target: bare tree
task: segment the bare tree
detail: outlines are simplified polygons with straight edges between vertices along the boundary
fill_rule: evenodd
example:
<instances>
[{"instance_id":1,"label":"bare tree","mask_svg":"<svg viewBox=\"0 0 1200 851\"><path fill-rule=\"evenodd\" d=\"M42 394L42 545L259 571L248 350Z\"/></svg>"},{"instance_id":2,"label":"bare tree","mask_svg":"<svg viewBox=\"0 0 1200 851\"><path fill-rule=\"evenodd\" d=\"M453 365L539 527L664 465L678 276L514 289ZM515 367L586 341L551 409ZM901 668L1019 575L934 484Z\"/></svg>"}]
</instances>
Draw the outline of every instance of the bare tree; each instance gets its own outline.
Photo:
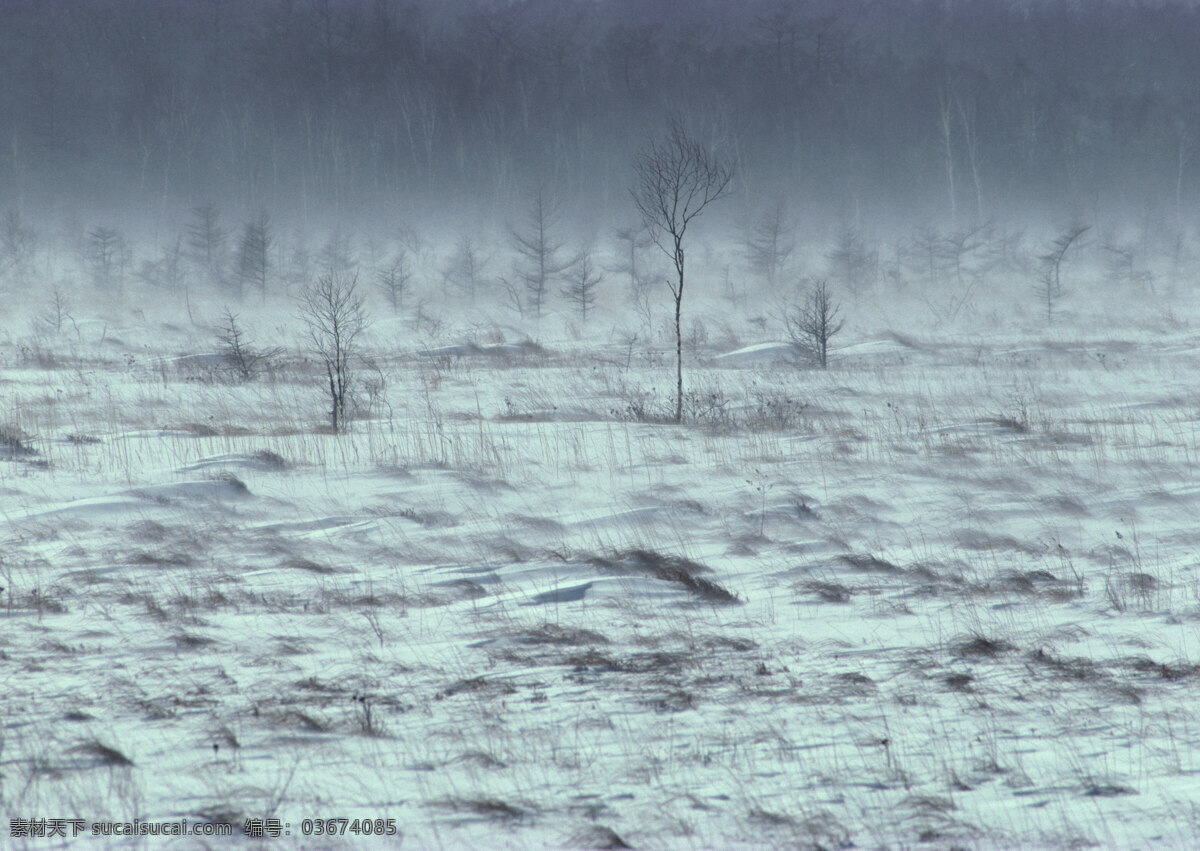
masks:
<instances>
[{"instance_id":1,"label":"bare tree","mask_svg":"<svg viewBox=\"0 0 1200 851\"><path fill-rule=\"evenodd\" d=\"M37 242L37 233L23 221L18 211L10 210L5 214L0 232L0 274L10 277L19 285L24 285L31 271Z\"/></svg>"},{"instance_id":2,"label":"bare tree","mask_svg":"<svg viewBox=\"0 0 1200 851\"><path fill-rule=\"evenodd\" d=\"M121 233L109 227L99 226L88 233L87 244L87 255L94 283L97 287L118 292L123 288L125 272L132 260L132 251Z\"/></svg>"},{"instance_id":3,"label":"bare tree","mask_svg":"<svg viewBox=\"0 0 1200 851\"><path fill-rule=\"evenodd\" d=\"M520 287L516 283L504 276L500 276L496 281L498 290L502 295L504 304L519 316L524 318L525 312L525 304Z\"/></svg>"},{"instance_id":4,"label":"bare tree","mask_svg":"<svg viewBox=\"0 0 1200 851\"><path fill-rule=\"evenodd\" d=\"M183 258L182 240L178 237L173 241L162 247L158 260L144 260L140 265L138 276L141 281L152 286L174 293L183 289L186 279Z\"/></svg>"},{"instance_id":5,"label":"bare tree","mask_svg":"<svg viewBox=\"0 0 1200 851\"><path fill-rule=\"evenodd\" d=\"M954 319L971 298L975 287L987 272L987 264L981 265L974 262L976 255L987 245L991 230L990 224L982 223L951 232L942 239L940 245L940 254L953 273L957 288L950 296L951 303L950 318ZM969 272L970 280L966 277Z\"/></svg>"},{"instance_id":6,"label":"bare tree","mask_svg":"<svg viewBox=\"0 0 1200 851\"><path fill-rule=\"evenodd\" d=\"M142 282L177 295L182 295L189 320L195 323L190 300L190 291L182 237L177 236L173 241L168 243L161 248L158 259L152 260L144 260L140 265L138 277Z\"/></svg>"},{"instance_id":7,"label":"bare tree","mask_svg":"<svg viewBox=\"0 0 1200 851\"><path fill-rule=\"evenodd\" d=\"M215 204L209 202L193 208L192 220L188 228L189 245L193 261L208 277L211 283L217 284L223 282L223 274L225 243L229 233L219 222L219 212Z\"/></svg>"},{"instance_id":8,"label":"bare tree","mask_svg":"<svg viewBox=\"0 0 1200 851\"><path fill-rule=\"evenodd\" d=\"M1136 247L1127 243L1121 244L1109 242L1102 246L1105 261L1106 275L1110 283L1132 285L1135 280L1135 267Z\"/></svg>"},{"instance_id":9,"label":"bare tree","mask_svg":"<svg viewBox=\"0 0 1200 851\"><path fill-rule=\"evenodd\" d=\"M1035 295L1045 304L1048 323L1053 321L1053 308L1064 294L1061 282L1061 265L1068 250L1082 234L1089 230L1090 226L1072 225L1051 243L1050 250L1039 258L1043 265L1043 274L1034 288Z\"/></svg>"},{"instance_id":10,"label":"bare tree","mask_svg":"<svg viewBox=\"0 0 1200 851\"><path fill-rule=\"evenodd\" d=\"M218 332L217 339L222 345L222 352L232 372L243 382L252 381L261 369L280 353L280 348L261 349L255 348L237 320L237 315L226 308L223 315L222 325Z\"/></svg>"},{"instance_id":11,"label":"bare tree","mask_svg":"<svg viewBox=\"0 0 1200 851\"><path fill-rule=\"evenodd\" d=\"M645 281L641 271L639 260L641 250L651 245L652 241L647 234L644 224L640 223L638 225L619 229L614 234L621 246L621 260L617 265L610 267L611 271L627 276L630 298L634 300L638 298L645 286Z\"/></svg>"},{"instance_id":12,"label":"bare tree","mask_svg":"<svg viewBox=\"0 0 1200 851\"><path fill-rule=\"evenodd\" d=\"M979 166L980 148L979 134L976 118L977 111L974 101L966 102L960 97L956 95L954 99L958 113L975 193L976 203L976 211L979 222L984 220L983 210L982 189Z\"/></svg>"},{"instance_id":13,"label":"bare tree","mask_svg":"<svg viewBox=\"0 0 1200 851\"><path fill-rule=\"evenodd\" d=\"M745 256L752 271L762 276L768 285L774 286L779 270L789 259L795 248L795 242L792 234L793 228L788 218L786 203L782 198L778 198L759 218L745 240L744 245Z\"/></svg>"},{"instance_id":14,"label":"bare tree","mask_svg":"<svg viewBox=\"0 0 1200 851\"><path fill-rule=\"evenodd\" d=\"M733 176L732 166L724 159L715 155L687 132L680 117L672 117L666 138L661 141L651 140L637 153L634 163L637 184L631 190L637 208L655 244L672 259L677 278L669 283L675 306L676 365L676 393L675 422L681 422L683 413L682 344L681 318L685 281L685 261L684 240L688 226L709 205L728 194Z\"/></svg>"},{"instance_id":15,"label":"bare tree","mask_svg":"<svg viewBox=\"0 0 1200 851\"><path fill-rule=\"evenodd\" d=\"M252 284L258 288L261 298L265 303L270 265L270 251L274 243L269 214L264 209L252 220L245 224L239 246L237 260L237 270L239 281Z\"/></svg>"},{"instance_id":16,"label":"bare tree","mask_svg":"<svg viewBox=\"0 0 1200 851\"><path fill-rule=\"evenodd\" d=\"M825 280L821 279L814 282L808 292L803 305L798 305L784 311L785 326L792 344L800 351L816 360L823 369L827 368L830 340L843 329L844 321L840 307L834 300Z\"/></svg>"},{"instance_id":17,"label":"bare tree","mask_svg":"<svg viewBox=\"0 0 1200 851\"><path fill-rule=\"evenodd\" d=\"M52 287L47 305L40 315L37 321L39 328L55 334L61 332L65 324L69 322L74 326L77 337L80 331L70 311L71 303L69 298L58 285Z\"/></svg>"},{"instance_id":18,"label":"bare tree","mask_svg":"<svg viewBox=\"0 0 1200 851\"><path fill-rule=\"evenodd\" d=\"M444 273L445 280L453 285L473 303L476 299L479 286L485 273L485 260L470 235L462 235L457 242L454 253Z\"/></svg>"},{"instance_id":19,"label":"bare tree","mask_svg":"<svg viewBox=\"0 0 1200 851\"><path fill-rule=\"evenodd\" d=\"M305 287L315 274L315 262L304 235L296 233L284 272L285 287L289 289L294 285Z\"/></svg>"},{"instance_id":20,"label":"bare tree","mask_svg":"<svg viewBox=\"0 0 1200 851\"><path fill-rule=\"evenodd\" d=\"M939 126L946 168L951 217L951 221L957 221L957 206L956 199L954 149L952 130L952 102L945 92L939 92Z\"/></svg>"},{"instance_id":21,"label":"bare tree","mask_svg":"<svg viewBox=\"0 0 1200 851\"><path fill-rule=\"evenodd\" d=\"M866 243L859 229L843 217L839 222L834 248L826 255L836 276L840 278L842 283L853 295L857 296L871 283L878 266L878 255L868 250Z\"/></svg>"},{"instance_id":22,"label":"bare tree","mask_svg":"<svg viewBox=\"0 0 1200 851\"><path fill-rule=\"evenodd\" d=\"M586 325L589 310L595 303L597 296L597 289L604 279L603 274L597 270L592 260L591 250L585 247L580 253L566 275L566 285L561 293L580 311L581 324Z\"/></svg>"},{"instance_id":23,"label":"bare tree","mask_svg":"<svg viewBox=\"0 0 1200 851\"><path fill-rule=\"evenodd\" d=\"M1177 146L1175 192L1175 209L1177 221L1182 221L1182 213L1181 200L1185 169L1192 156L1195 140L1186 120L1183 116L1177 116L1175 122L1175 130Z\"/></svg>"},{"instance_id":24,"label":"bare tree","mask_svg":"<svg viewBox=\"0 0 1200 851\"><path fill-rule=\"evenodd\" d=\"M518 231L509 227L511 243L521 258L515 275L524 286L528 300L534 309L535 318L540 321L544 303L551 281L570 266L570 261L561 259L560 254L564 244L555 237L558 215L558 205L546 198L540 186L534 196L529 209L525 231Z\"/></svg>"},{"instance_id":25,"label":"bare tree","mask_svg":"<svg viewBox=\"0 0 1200 851\"><path fill-rule=\"evenodd\" d=\"M393 314L397 314L403 309L404 299L409 289L412 275L408 259L408 251L404 247L397 251L390 263L376 272L376 279L379 287L391 307Z\"/></svg>"},{"instance_id":26,"label":"bare tree","mask_svg":"<svg viewBox=\"0 0 1200 851\"><path fill-rule=\"evenodd\" d=\"M936 228L931 224L925 224L916 228L908 246L907 254L910 267L917 275L924 276L929 283L935 286L940 284L942 265L941 247L942 239Z\"/></svg>"},{"instance_id":27,"label":"bare tree","mask_svg":"<svg viewBox=\"0 0 1200 851\"><path fill-rule=\"evenodd\" d=\"M317 260L318 267L321 275L336 278L343 278L351 276L351 271L356 265L350 236L342 231L340 227L332 232L319 253Z\"/></svg>"},{"instance_id":28,"label":"bare tree","mask_svg":"<svg viewBox=\"0 0 1200 851\"><path fill-rule=\"evenodd\" d=\"M351 386L353 361L357 339L368 323L363 300L357 289L357 277L326 275L304 289L301 296L300 311L308 331L310 352L320 360L327 376L331 408L331 425L335 433L345 428L348 393Z\"/></svg>"},{"instance_id":29,"label":"bare tree","mask_svg":"<svg viewBox=\"0 0 1200 851\"><path fill-rule=\"evenodd\" d=\"M956 282L961 290L967 285L964 274L969 271L968 267L975 253L986 246L990 235L990 224L982 223L948 233L941 241L939 250L942 258L953 272Z\"/></svg>"}]
</instances>

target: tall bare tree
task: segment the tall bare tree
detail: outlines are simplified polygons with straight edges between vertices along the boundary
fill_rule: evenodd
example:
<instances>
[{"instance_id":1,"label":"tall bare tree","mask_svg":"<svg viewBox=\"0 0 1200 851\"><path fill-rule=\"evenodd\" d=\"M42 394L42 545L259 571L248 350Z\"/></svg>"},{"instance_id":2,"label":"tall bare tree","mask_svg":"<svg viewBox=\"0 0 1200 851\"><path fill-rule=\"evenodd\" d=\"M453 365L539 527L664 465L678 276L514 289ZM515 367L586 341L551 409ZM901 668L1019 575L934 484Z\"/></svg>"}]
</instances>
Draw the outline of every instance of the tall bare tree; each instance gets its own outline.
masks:
<instances>
[{"instance_id":1,"label":"tall bare tree","mask_svg":"<svg viewBox=\"0 0 1200 851\"><path fill-rule=\"evenodd\" d=\"M320 360L327 377L331 408L331 425L335 433L345 428L347 402L352 376L356 342L368 323L363 299L357 288L357 277L326 275L304 289L301 298L300 311L308 331L310 351Z\"/></svg>"},{"instance_id":2,"label":"tall bare tree","mask_svg":"<svg viewBox=\"0 0 1200 851\"><path fill-rule=\"evenodd\" d=\"M270 266L270 251L274 243L269 214L264 209L253 219L245 224L239 245L237 260L237 274L240 282L252 284L259 290L261 298L265 303Z\"/></svg>"},{"instance_id":3,"label":"tall bare tree","mask_svg":"<svg viewBox=\"0 0 1200 851\"><path fill-rule=\"evenodd\" d=\"M604 279L603 273L598 270L593 262L590 246L581 250L574 263L566 274L566 285L561 292L580 312L581 323L586 326L589 310L594 306L597 296L597 289Z\"/></svg>"},{"instance_id":4,"label":"tall bare tree","mask_svg":"<svg viewBox=\"0 0 1200 851\"><path fill-rule=\"evenodd\" d=\"M644 224L639 222L638 225L619 229L614 234L621 248L621 261L610 269L612 271L627 276L630 298L636 300L646 284L639 261L641 250L653 244L646 233Z\"/></svg>"},{"instance_id":5,"label":"tall bare tree","mask_svg":"<svg viewBox=\"0 0 1200 851\"><path fill-rule=\"evenodd\" d=\"M389 263L377 270L376 275L377 284L391 307L393 313L397 314L402 310L405 297L409 290L412 274L408 258L408 250L402 247L398 250Z\"/></svg>"},{"instance_id":6,"label":"tall bare tree","mask_svg":"<svg viewBox=\"0 0 1200 851\"><path fill-rule=\"evenodd\" d=\"M229 233L220 223L220 214L215 204L209 202L192 208L192 219L188 227L188 237L193 263L206 274L212 284L222 283L225 245Z\"/></svg>"},{"instance_id":7,"label":"tall bare tree","mask_svg":"<svg viewBox=\"0 0 1200 851\"><path fill-rule=\"evenodd\" d=\"M940 284L942 269L941 254L942 238L936 227L927 223L914 229L913 237L908 243L906 253L911 270L916 274L925 278L928 283L936 287Z\"/></svg>"},{"instance_id":8,"label":"tall bare tree","mask_svg":"<svg viewBox=\"0 0 1200 851\"><path fill-rule=\"evenodd\" d=\"M954 149L952 130L952 103L949 97L943 92L939 92L939 126L945 162L951 218L952 221L957 221L957 204L956 199Z\"/></svg>"},{"instance_id":9,"label":"tall bare tree","mask_svg":"<svg viewBox=\"0 0 1200 851\"><path fill-rule=\"evenodd\" d=\"M93 281L100 288L120 292L123 288L125 270L132 261L132 250L120 231L100 225L87 234L87 258L91 269Z\"/></svg>"},{"instance_id":10,"label":"tall bare tree","mask_svg":"<svg viewBox=\"0 0 1200 851\"><path fill-rule=\"evenodd\" d=\"M636 181L631 191L636 206L654 242L673 261L676 277L669 285L674 300L676 348L676 391L675 422L682 422L683 398L681 314L685 283L685 259L684 240L689 225L708 206L729 193L733 175L732 165L712 152L689 134L680 117L672 117L666 139L650 140L637 154L634 161Z\"/></svg>"},{"instance_id":11,"label":"tall bare tree","mask_svg":"<svg viewBox=\"0 0 1200 851\"><path fill-rule=\"evenodd\" d=\"M31 272L37 241L37 233L28 226L17 211L9 209L6 213L0 226L0 275L9 277L23 287Z\"/></svg>"},{"instance_id":12,"label":"tall bare tree","mask_svg":"<svg viewBox=\"0 0 1200 851\"><path fill-rule=\"evenodd\" d=\"M745 256L752 270L763 277L767 284L774 287L780 269L789 259L795 248L793 229L788 217L786 203L781 196L759 217L744 242Z\"/></svg>"},{"instance_id":13,"label":"tall bare tree","mask_svg":"<svg viewBox=\"0 0 1200 851\"><path fill-rule=\"evenodd\" d=\"M856 297L873 282L878 263L878 255L869 250L860 230L843 216L839 222L834 247L826 256L830 263L833 273L841 279L842 285Z\"/></svg>"},{"instance_id":14,"label":"tall bare tree","mask_svg":"<svg viewBox=\"0 0 1200 851\"><path fill-rule=\"evenodd\" d=\"M1048 323L1053 321L1053 308L1064 293L1060 277L1061 266L1068 250L1090 226L1072 225L1053 241L1049 251L1038 258L1043 263L1043 274L1034 288L1035 294L1045 304Z\"/></svg>"},{"instance_id":15,"label":"tall bare tree","mask_svg":"<svg viewBox=\"0 0 1200 851\"><path fill-rule=\"evenodd\" d=\"M471 236L465 234L459 238L444 274L445 281L452 285L471 301L474 302L485 273L486 260Z\"/></svg>"},{"instance_id":16,"label":"tall bare tree","mask_svg":"<svg viewBox=\"0 0 1200 851\"><path fill-rule=\"evenodd\" d=\"M509 227L511 241L520 258L516 274L526 291L529 302L534 309L536 319L540 321L546 296L551 282L571 265L571 261L562 259L561 252L564 244L555 234L559 214L557 204L546 196L540 186L534 196L530 205L525 228L519 231Z\"/></svg>"},{"instance_id":17,"label":"tall bare tree","mask_svg":"<svg viewBox=\"0 0 1200 851\"><path fill-rule=\"evenodd\" d=\"M333 230L316 258L317 264L321 275L337 278L344 278L351 275L351 270L356 267L355 257L350 235L343 231L340 226Z\"/></svg>"}]
</instances>

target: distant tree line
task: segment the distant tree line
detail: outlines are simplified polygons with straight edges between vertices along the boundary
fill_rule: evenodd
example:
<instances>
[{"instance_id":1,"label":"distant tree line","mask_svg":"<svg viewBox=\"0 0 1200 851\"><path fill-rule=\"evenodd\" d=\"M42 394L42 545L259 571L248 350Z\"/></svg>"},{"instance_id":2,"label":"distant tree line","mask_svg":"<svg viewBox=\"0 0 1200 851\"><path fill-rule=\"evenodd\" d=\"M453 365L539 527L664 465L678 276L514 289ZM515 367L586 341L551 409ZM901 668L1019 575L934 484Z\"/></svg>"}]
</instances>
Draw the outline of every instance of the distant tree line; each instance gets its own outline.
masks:
<instances>
[{"instance_id":1,"label":"distant tree line","mask_svg":"<svg viewBox=\"0 0 1200 851\"><path fill-rule=\"evenodd\" d=\"M263 0L259 2L57 2L11 0L0 28L0 113L6 116L0 153L0 193L16 208L48 200L141 201L145 210L185 209L213 197L244 210L326 209L343 218L366 205L463 200L506 208L530 186L542 185L559 198L587 198L591 210L624 209L630 158L670 110L686 116L707 142L732 151L740 188L761 197L783 190L807 203L902 213L909 218L980 221L1025 209L1032 203L1083 205L1159 202L1178 211L1195 205L1200 109L1193 87L1200 74L1200 6L1184 0L1132 3L1115 0L981 0L944 4L915 0L695 0L513 0ZM248 288L261 287L257 246L250 245L243 274Z\"/></svg>"}]
</instances>

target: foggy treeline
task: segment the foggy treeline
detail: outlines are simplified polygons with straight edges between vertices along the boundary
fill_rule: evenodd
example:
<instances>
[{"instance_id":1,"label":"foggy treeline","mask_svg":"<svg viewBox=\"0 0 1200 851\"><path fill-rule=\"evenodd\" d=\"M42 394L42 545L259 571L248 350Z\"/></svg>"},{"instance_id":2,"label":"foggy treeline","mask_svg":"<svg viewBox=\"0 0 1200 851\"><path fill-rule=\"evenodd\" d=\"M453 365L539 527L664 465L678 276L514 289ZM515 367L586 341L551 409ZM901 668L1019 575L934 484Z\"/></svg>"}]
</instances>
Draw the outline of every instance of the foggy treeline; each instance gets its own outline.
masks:
<instances>
[{"instance_id":1,"label":"foggy treeline","mask_svg":"<svg viewBox=\"0 0 1200 851\"><path fill-rule=\"evenodd\" d=\"M742 199L787 195L794 205L901 222L977 220L1029 212L1107 214L1156 204L1175 215L1196 203L1194 154L1199 133L1200 8L1184 0L1141 2L1045 0L745 0L461 0L64 1L6 0L0 36L1 111L0 194L6 207L32 212L43 206L130 209L161 217L212 199L241 210L351 218L368 210L447 210L463 204L500 218L536 184L588 211L629 213L630 157L671 111L684 116L702 139L733 158Z\"/></svg>"}]
</instances>

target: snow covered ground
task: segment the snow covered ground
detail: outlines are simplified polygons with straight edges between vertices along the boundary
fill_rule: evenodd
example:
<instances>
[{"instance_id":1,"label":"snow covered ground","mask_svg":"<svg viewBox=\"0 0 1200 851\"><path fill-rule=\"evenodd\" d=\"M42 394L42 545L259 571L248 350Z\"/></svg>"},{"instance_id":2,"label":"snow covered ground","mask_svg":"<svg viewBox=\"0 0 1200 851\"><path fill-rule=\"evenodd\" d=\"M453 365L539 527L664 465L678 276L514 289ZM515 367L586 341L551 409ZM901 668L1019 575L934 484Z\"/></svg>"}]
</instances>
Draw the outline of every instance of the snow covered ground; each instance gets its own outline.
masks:
<instances>
[{"instance_id":1,"label":"snow covered ground","mask_svg":"<svg viewBox=\"0 0 1200 851\"><path fill-rule=\"evenodd\" d=\"M543 330L540 347L498 332L484 343L448 323L436 339L419 339L380 311L367 339L356 417L346 435L326 433L321 381L299 355L299 330L286 310L249 323L260 340L289 348L270 373L243 384L213 368L214 329L193 327L165 307L76 309L74 328L39 333L15 307L0 346L0 809L11 818L233 823L278 818L288 846L360 845L362 835L303 836L308 819L393 819L404 848L1190 846L1200 831L1200 485L1197 317L1148 299L1122 311L1080 310L1048 326L1035 309L972 314L956 325L851 316L828 372L793 364L769 332L717 335L688 352L689 423L663 423L673 377L669 344ZM716 300L693 307L716 328Z\"/></svg>"}]
</instances>

